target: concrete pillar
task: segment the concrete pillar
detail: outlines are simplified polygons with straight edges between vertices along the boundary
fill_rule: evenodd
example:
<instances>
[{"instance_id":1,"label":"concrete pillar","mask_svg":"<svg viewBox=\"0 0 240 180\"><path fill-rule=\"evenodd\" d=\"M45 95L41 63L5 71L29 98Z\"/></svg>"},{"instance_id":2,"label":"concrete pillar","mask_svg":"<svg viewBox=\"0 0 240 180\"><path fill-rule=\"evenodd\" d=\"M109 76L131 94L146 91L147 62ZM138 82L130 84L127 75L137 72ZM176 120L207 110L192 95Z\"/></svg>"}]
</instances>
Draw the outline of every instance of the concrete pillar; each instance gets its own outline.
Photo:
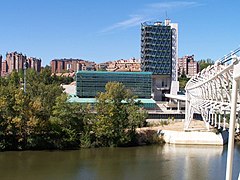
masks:
<instances>
[{"instance_id":1,"label":"concrete pillar","mask_svg":"<svg viewBox=\"0 0 240 180\"><path fill-rule=\"evenodd\" d=\"M212 110L212 112L211 116L212 114L211 119L211 124L213 127L214 123L214 114Z\"/></svg>"},{"instance_id":2,"label":"concrete pillar","mask_svg":"<svg viewBox=\"0 0 240 180\"><path fill-rule=\"evenodd\" d=\"M218 119L218 129L221 129L221 114L219 112Z\"/></svg>"},{"instance_id":3,"label":"concrete pillar","mask_svg":"<svg viewBox=\"0 0 240 180\"><path fill-rule=\"evenodd\" d=\"M179 114L180 111L180 100L177 100L177 110Z\"/></svg>"},{"instance_id":4,"label":"concrete pillar","mask_svg":"<svg viewBox=\"0 0 240 180\"><path fill-rule=\"evenodd\" d=\"M210 125L208 121L207 124L207 130L210 131Z\"/></svg>"},{"instance_id":5,"label":"concrete pillar","mask_svg":"<svg viewBox=\"0 0 240 180\"><path fill-rule=\"evenodd\" d=\"M210 109L207 109L208 113L207 115L208 125L210 122L210 118L211 120L210 113Z\"/></svg>"},{"instance_id":6,"label":"concrete pillar","mask_svg":"<svg viewBox=\"0 0 240 180\"><path fill-rule=\"evenodd\" d=\"M214 113L215 117L215 123L214 127L217 127L217 113L216 112Z\"/></svg>"},{"instance_id":7,"label":"concrete pillar","mask_svg":"<svg viewBox=\"0 0 240 180\"><path fill-rule=\"evenodd\" d=\"M224 115L223 120L224 121L223 124L223 130L226 130L226 111L224 111Z\"/></svg>"},{"instance_id":8,"label":"concrete pillar","mask_svg":"<svg viewBox=\"0 0 240 180\"><path fill-rule=\"evenodd\" d=\"M185 116L184 129L186 130L188 127L187 123L188 125L188 121L190 121L189 117L190 115L190 99L188 93L188 91L186 91L185 95L186 93L185 97L186 95L185 108Z\"/></svg>"}]
</instances>

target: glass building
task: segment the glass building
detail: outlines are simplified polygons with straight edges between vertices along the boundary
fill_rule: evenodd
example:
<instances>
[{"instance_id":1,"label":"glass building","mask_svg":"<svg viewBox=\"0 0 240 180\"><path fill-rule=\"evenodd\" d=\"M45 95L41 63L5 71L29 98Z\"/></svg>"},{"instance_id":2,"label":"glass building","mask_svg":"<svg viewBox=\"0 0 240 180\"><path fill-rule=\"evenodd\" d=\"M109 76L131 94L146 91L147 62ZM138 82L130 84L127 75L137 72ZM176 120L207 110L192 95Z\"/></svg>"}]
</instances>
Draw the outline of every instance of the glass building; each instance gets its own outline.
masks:
<instances>
[{"instance_id":1,"label":"glass building","mask_svg":"<svg viewBox=\"0 0 240 180\"><path fill-rule=\"evenodd\" d=\"M142 71L149 72L153 72L154 75L170 75L172 80L175 81L177 80L177 70L178 48L178 23L173 23L167 18L164 23L160 22L153 22L155 23L148 22L142 23L141 28L141 67Z\"/></svg>"},{"instance_id":2,"label":"glass building","mask_svg":"<svg viewBox=\"0 0 240 180\"><path fill-rule=\"evenodd\" d=\"M153 24L145 23L142 24L141 33L141 55L142 71L151 72L155 75L155 74L160 75L170 75L171 73L172 61L172 36L171 27L162 25L162 23L158 22L157 22Z\"/></svg>"},{"instance_id":3,"label":"glass building","mask_svg":"<svg viewBox=\"0 0 240 180\"><path fill-rule=\"evenodd\" d=\"M177 70L178 48L178 23L172 23L168 18L163 22L153 22L155 23L148 22L142 23L141 28L141 68L143 72L152 72L153 74L152 79L153 77L152 83L153 99L159 101L166 100L164 95L169 93L173 94L177 94L178 83L174 83L177 81Z\"/></svg>"},{"instance_id":4,"label":"glass building","mask_svg":"<svg viewBox=\"0 0 240 180\"><path fill-rule=\"evenodd\" d=\"M105 90L105 85L109 82L120 82L124 84L126 88L131 90L135 96L136 95L139 98L144 98L148 99L151 98L152 86L152 73L150 72L118 72L96 71L78 71L76 74L76 95L81 98L93 98L97 96L98 92L104 92Z\"/></svg>"}]
</instances>

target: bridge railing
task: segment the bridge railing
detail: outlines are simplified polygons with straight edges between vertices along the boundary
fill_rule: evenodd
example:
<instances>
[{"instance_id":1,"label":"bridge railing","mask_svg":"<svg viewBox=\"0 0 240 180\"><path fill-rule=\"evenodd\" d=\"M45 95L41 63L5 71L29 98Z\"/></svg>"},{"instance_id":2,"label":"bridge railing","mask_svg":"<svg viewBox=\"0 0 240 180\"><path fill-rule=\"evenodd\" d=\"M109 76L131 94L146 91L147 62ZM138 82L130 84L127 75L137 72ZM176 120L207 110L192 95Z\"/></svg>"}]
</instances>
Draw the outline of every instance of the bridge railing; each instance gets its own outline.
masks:
<instances>
[{"instance_id":1,"label":"bridge railing","mask_svg":"<svg viewBox=\"0 0 240 180\"><path fill-rule=\"evenodd\" d=\"M207 129L209 129L209 123L213 125L220 127L217 123L224 123L224 129L225 127L226 120L225 114L230 112L230 107L231 97L233 82L233 70L236 65L239 64L239 59L236 55L232 55L230 59L231 59L231 64L227 64L215 63L214 65L210 66L199 73L195 76L190 79L185 88L186 92L186 113L184 129L189 130L189 126L191 122L194 113L198 113L202 115L204 121ZM240 97L238 92L236 96L237 102L237 106L240 110ZM237 53L240 49L235 51ZM218 116L216 123L216 116ZM206 111L210 111L207 114ZM240 68L239 71L240 74Z\"/></svg>"},{"instance_id":2,"label":"bridge railing","mask_svg":"<svg viewBox=\"0 0 240 180\"><path fill-rule=\"evenodd\" d=\"M233 157L234 153L234 144L235 130L236 116L236 112L237 110L240 111L240 108L237 106L239 105L237 100L238 100L239 93L240 89L240 63L239 63L234 66L233 73L232 91L231 100L231 104L230 102L231 107L230 120L229 131L228 150L227 159L226 174L226 178L227 180L231 180L232 178ZM237 58L239 62L240 58ZM239 113L238 114L239 116Z\"/></svg>"}]
</instances>

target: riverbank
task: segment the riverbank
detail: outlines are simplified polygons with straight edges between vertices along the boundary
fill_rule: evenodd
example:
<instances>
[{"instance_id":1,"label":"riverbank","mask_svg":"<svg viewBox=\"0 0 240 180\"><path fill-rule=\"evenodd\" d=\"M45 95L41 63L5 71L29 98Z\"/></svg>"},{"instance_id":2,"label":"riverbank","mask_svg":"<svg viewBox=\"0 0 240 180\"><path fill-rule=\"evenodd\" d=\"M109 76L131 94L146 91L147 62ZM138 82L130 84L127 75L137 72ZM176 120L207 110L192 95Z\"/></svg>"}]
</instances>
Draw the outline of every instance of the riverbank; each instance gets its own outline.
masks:
<instances>
[{"instance_id":1,"label":"riverbank","mask_svg":"<svg viewBox=\"0 0 240 180\"><path fill-rule=\"evenodd\" d=\"M187 132L184 131L184 122L180 121L174 121L164 122L166 123L153 121L147 125L150 127L146 127L137 129L138 133L142 135L144 137L139 139L141 143L141 139L145 143L146 141L147 136L150 140L146 142L148 142L155 138L154 136L157 134L159 139L159 142L162 143L167 142L165 143L182 144L203 144L222 145L227 143L228 137L228 131L221 131L217 129L213 126L210 126L210 131L207 130L203 121L195 120L194 119L190 125L190 127L191 131ZM235 140L239 142L240 142L240 133L235 134ZM154 143L158 143L158 141L154 140L156 141L151 141Z\"/></svg>"}]
</instances>

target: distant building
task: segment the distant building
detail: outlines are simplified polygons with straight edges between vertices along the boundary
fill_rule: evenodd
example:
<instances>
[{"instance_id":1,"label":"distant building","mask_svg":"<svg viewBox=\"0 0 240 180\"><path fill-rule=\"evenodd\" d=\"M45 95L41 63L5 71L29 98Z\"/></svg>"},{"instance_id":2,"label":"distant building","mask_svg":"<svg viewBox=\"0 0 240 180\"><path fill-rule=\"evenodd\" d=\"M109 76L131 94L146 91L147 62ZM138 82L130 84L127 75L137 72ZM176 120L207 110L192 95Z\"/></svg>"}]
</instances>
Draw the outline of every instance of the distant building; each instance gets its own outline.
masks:
<instances>
[{"instance_id":1,"label":"distant building","mask_svg":"<svg viewBox=\"0 0 240 180\"><path fill-rule=\"evenodd\" d=\"M73 59L69 58L71 59L55 59L51 61L51 67L52 73L57 73L72 72L76 72L81 70L85 71L86 70L93 71L97 69L95 67L96 63L94 62L92 62L79 59Z\"/></svg>"},{"instance_id":2,"label":"distant building","mask_svg":"<svg viewBox=\"0 0 240 180\"><path fill-rule=\"evenodd\" d=\"M41 70L41 60L36 58L30 57L31 58L27 58L28 66L28 68L34 69L35 71L40 72Z\"/></svg>"},{"instance_id":3,"label":"distant building","mask_svg":"<svg viewBox=\"0 0 240 180\"><path fill-rule=\"evenodd\" d=\"M2 76L8 75L7 74L7 63L8 62L4 61L2 62L1 75Z\"/></svg>"},{"instance_id":4,"label":"distant building","mask_svg":"<svg viewBox=\"0 0 240 180\"><path fill-rule=\"evenodd\" d=\"M37 71L38 72L40 72L41 68L41 59L33 58L32 57L28 58L27 57L27 56L22 54L15 51L16 52L11 52L6 54L6 60L1 63L2 67L1 68L1 75L4 76L11 73L14 70L18 72L24 68L24 63L27 62L29 66L28 67L33 69Z\"/></svg>"},{"instance_id":5,"label":"distant building","mask_svg":"<svg viewBox=\"0 0 240 180\"><path fill-rule=\"evenodd\" d=\"M81 98L95 98L99 92L104 92L105 90L105 85L109 82L120 82L124 84L126 88L131 90L138 98L151 98L152 74L151 72L118 72L96 71L78 71L76 74L76 82L77 90L76 95Z\"/></svg>"},{"instance_id":6,"label":"distant building","mask_svg":"<svg viewBox=\"0 0 240 180\"><path fill-rule=\"evenodd\" d=\"M25 61L26 63L27 57L28 56L21 54L23 53L19 53L15 51L16 52L11 52L6 54L6 73L10 73L14 70L18 72L21 68L22 70L24 66Z\"/></svg>"},{"instance_id":7,"label":"distant building","mask_svg":"<svg viewBox=\"0 0 240 180\"><path fill-rule=\"evenodd\" d=\"M112 63L110 62L106 62L97 64L96 63L96 67L95 65L97 71L106 71L109 65L109 63Z\"/></svg>"},{"instance_id":8,"label":"distant building","mask_svg":"<svg viewBox=\"0 0 240 180\"><path fill-rule=\"evenodd\" d=\"M200 70L200 68L198 62L194 60L194 55L190 55L192 56L185 56L181 58L178 59L178 72L179 76L184 74L189 78L190 78L197 74Z\"/></svg>"},{"instance_id":9,"label":"distant building","mask_svg":"<svg viewBox=\"0 0 240 180\"><path fill-rule=\"evenodd\" d=\"M139 72L141 71L141 67L140 60L138 59L132 58L127 60L121 59L122 60L113 61L108 63L108 66L106 70L109 71L127 72Z\"/></svg>"},{"instance_id":10,"label":"distant building","mask_svg":"<svg viewBox=\"0 0 240 180\"><path fill-rule=\"evenodd\" d=\"M164 94L168 93L177 94L178 89L177 74L178 45L178 23L173 23L167 18L164 23L160 22L156 22L152 23L146 22L142 24L141 29L141 67L142 71L147 72L153 72L153 96L154 100L164 100Z\"/></svg>"}]
</instances>

